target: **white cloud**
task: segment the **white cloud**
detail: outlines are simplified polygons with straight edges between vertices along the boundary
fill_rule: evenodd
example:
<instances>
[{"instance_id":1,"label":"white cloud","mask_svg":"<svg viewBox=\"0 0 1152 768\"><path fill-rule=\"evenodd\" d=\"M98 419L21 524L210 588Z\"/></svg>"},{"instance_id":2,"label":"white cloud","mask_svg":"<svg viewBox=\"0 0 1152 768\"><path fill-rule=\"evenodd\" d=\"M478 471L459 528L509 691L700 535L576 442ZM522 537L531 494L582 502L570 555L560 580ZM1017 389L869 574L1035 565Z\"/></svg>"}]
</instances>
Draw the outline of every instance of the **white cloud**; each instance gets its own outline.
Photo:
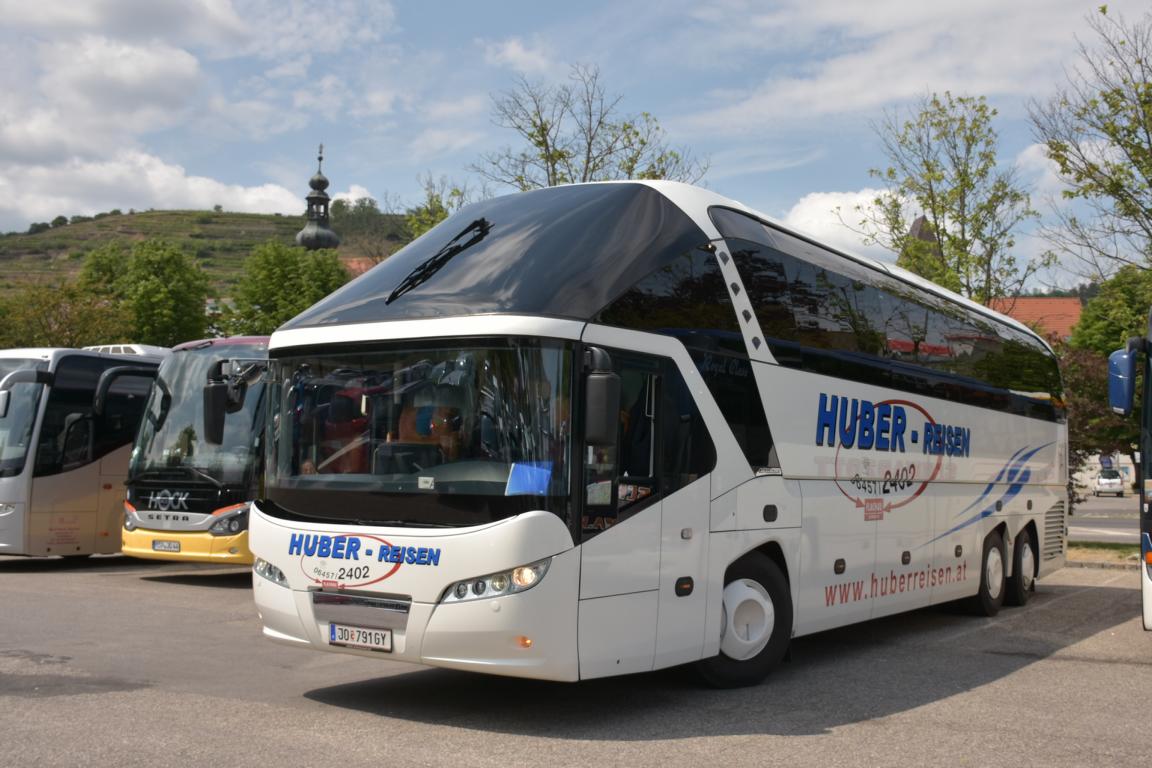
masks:
<instances>
[{"instance_id":1,"label":"white cloud","mask_svg":"<svg viewBox=\"0 0 1152 768\"><path fill-rule=\"evenodd\" d=\"M473 118L484 114L488 111L490 103L488 96L478 95L474 95L455 99L433 102L421 105L423 119L429 122L456 121Z\"/></svg>"},{"instance_id":2,"label":"white cloud","mask_svg":"<svg viewBox=\"0 0 1152 768\"><path fill-rule=\"evenodd\" d=\"M882 190L866 188L857 191L839 192L816 192L805 195L784 215L782 223L827 245L849 252L891 262L895 261L894 254L878 246L865 246L863 238L844 224L856 227L861 216L855 210L857 206L867 206Z\"/></svg>"},{"instance_id":3,"label":"white cloud","mask_svg":"<svg viewBox=\"0 0 1152 768\"><path fill-rule=\"evenodd\" d=\"M255 98L233 101L228 100L220 95L209 100L206 112L199 121L204 131L204 135L219 139L236 139L240 138L260 140L302 128L308 121L307 115L286 108L273 98Z\"/></svg>"},{"instance_id":4,"label":"white cloud","mask_svg":"<svg viewBox=\"0 0 1152 768\"><path fill-rule=\"evenodd\" d=\"M540 44L533 45L527 44L519 37L514 37L494 42L482 40L476 41L483 48L485 61L490 65L506 67L525 75L547 75L555 72L557 66L545 51L547 46Z\"/></svg>"},{"instance_id":5,"label":"white cloud","mask_svg":"<svg viewBox=\"0 0 1152 768\"><path fill-rule=\"evenodd\" d=\"M26 221L49 220L58 215L91 214L115 208L209 209L218 204L231 211L300 214L306 206L302 197L281 186L273 184L249 185L228 184L202 176L189 175L184 168L143 152L127 151L103 161L69 161L50 166L18 167L0 167L0 221L4 227L20 226Z\"/></svg>"},{"instance_id":6,"label":"white cloud","mask_svg":"<svg viewBox=\"0 0 1152 768\"><path fill-rule=\"evenodd\" d=\"M361 2L354 0L326 0L322 2L306 2L302 0L236 0L236 6L245 26L246 43L230 54L252 55L283 62L297 56L308 54L336 54L377 42L394 31L396 14L391 3L380 0Z\"/></svg>"},{"instance_id":7,"label":"white cloud","mask_svg":"<svg viewBox=\"0 0 1152 768\"><path fill-rule=\"evenodd\" d=\"M1033 192L1032 197L1035 204L1037 197L1041 200L1058 197L1067 187L1060 179L1057 164L1049 156L1045 145L1033 143L1020 152L1015 159L1015 164L1025 182L1032 186Z\"/></svg>"},{"instance_id":8,"label":"white cloud","mask_svg":"<svg viewBox=\"0 0 1152 768\"><path fill-rule=\"evenodd\" d=\"M350 184L348 191L336 193L331 196L333 200L345 200L349 202L354 202L358 200L367 198L376 199L366 187L356 184Z\"/></svg>"},{"instance_id":9,"label":"white cloud","mask_svg":"<svg viewBox=\"0 0 1152 768\"><path fill-rule=\"evenodd\" d=\"M304 54L280 64L267 70L265 74L268 78L275 79L301 79L307 76L310 67L312 62L312 58L309 54Z\"/></svg>"},{"instance_id":10,"label":"white cloud","mask_svg":"<svg viewBox=\"0 0 1152 768\"><path fill-rule=\"evenodd\" d=\"M133 132L141 132L170 124L179 119L179 112L199 85L200 71L197 59L183 50L159 43L139 45L123 43L96 36L85 36L80 39L46 45L41 48L39 57L44 73L40 80L40 91L50 101L85 113L89 117L106 115L130 127Z\"/></svg>"},{"instance_id":11,"label":"white cloud","mask_svg":"<svg viewBox=\"0 0 1152 768\"><path fill-rule=\"evenodd\" d=\"M482 139L483 135L479 132L466 130L446 129L432 129L421 131L409 145L410 156L417 162L422 162L435 159L442 155L455 153L472 146Z\"/></svg>"},{"instance_id":12,"label":"white cloud","mask_svg":"<svg viewBox=\"0 0 1152 768\"><path fill-rule=\"evenodd\" d=\"M0 0L0 15L8 27L48 31L57 35L64 33L95 33L128 40L149 40L160 39L217 46L233 46L243 38L245 26L228 0L68 0L64 2L32 3L22 0Z\"/></svg>"},{"instance_id":13,"label":"white cloud","mask_svg":"<svg viewBox=\"0 0 1152 768\"><path fill-rule=\"evenodd\" d=\"M840 114L873 113L882 107L918 98L932 90L1021 99L1047 94L1059 81L1062 68L1077 56L1075 35L1084 29L1083 16L1093 10L1077 0L944 0L920 4L897 0L879 0L867 3L827 3L792 0L772 4L772 11L763 12L759 3L724 0L694 14L713 34L722 33L733 55L762 59L764 76L712 94L717 106L695 116L696 129L731 134L763 130L764 125L796 124ZM1139 3L1120 0L1139 14Z\"/></svg>"},{"instance_id":14,"label":"white cloud","mask_svg":"<svg viewBox=\"0 0 1152 768\"><path fill-rule=\"evenodd\" d=\"M797 151L775 152L758 142L750 146L741 146L713 154L709 158L710 163L707 177L710 182L742 176L775 172L807 165L821 159L827 153L821 148Z\"/></svg>"},{"instance_id":15,"label":"white cloud","mask_svg":"<svg viewBox=\"0 0 1152 768\"><path fill-rule=\"evenodd\" d=\"M310 82L307 88L296 91L292 100L292 108L296 110L305 110L333 116L341 113L345 104L352 96L343 81L335 75L330 74Z\"/></svg>"}]
</instances>

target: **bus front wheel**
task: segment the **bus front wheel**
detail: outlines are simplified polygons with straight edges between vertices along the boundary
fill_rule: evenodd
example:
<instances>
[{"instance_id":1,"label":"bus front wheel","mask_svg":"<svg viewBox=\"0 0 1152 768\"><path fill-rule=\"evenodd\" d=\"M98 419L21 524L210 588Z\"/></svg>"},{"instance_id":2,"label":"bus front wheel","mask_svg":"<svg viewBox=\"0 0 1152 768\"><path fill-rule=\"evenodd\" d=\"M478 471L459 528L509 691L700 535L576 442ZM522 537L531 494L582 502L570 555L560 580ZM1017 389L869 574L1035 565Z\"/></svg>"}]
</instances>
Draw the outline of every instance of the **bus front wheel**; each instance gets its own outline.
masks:
<instances>
[{"instance_id":1,"label":"bus front wheel","mask_svg":"<svg viewBox=\"0 0 1152 768\"><path fill-rule=\"evenodd\" d=\"M991 617L997 614L1004 600L1006 588L1004 546L1003 539L997 530L987 536L984 541L981 564L979 592L969 600L968 606L974 614Z\"/></svg>"},{"instance_id":2,"label":"bus front wheel","mask_svg":"<svg viewBox=\"0 0 1152 768\"><path fill-rule=\"evenodd\" d=\"M787 580L777 565L761 553L752 552L739 559L728 568L723 596L720 655L698 662L698 671L707 684L721 688L732 688L758 684L783 658L790 642L792 626L792 605Z\"/></svg>"}]
</instances>

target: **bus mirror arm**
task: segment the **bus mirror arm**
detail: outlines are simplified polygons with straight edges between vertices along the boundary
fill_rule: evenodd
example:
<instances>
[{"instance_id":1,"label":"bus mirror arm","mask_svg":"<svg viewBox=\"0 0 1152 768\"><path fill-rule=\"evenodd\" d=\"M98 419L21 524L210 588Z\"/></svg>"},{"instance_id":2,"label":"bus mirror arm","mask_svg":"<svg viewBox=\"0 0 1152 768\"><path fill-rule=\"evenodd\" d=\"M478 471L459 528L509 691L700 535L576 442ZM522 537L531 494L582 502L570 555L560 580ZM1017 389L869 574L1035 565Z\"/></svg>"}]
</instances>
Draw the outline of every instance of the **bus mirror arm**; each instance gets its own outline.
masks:
<instances>
[{"instance_id":1,"label":"bus mirror arm","mask_svg":"<svg viewBox=\"0 0 1152 768\"><path fill-rule=\"evenodd\" d=\"M242 411L248 387L262 376L267 368L263 361L242 361L220 360L214 363L209 370L207 383L204 388L204 425L205 439L209 444L220 445L223 441L225 415ZM240 371L224 375L225 365L229 365L232 371Z\"/></svg>"},{"instance_id":2,"label":"bus mirror arm","mask_svg":"<svg viewBox=\"0 0 1152 768\"><path fill-rule=\"evenodd\" d=\"M157 375L157 368L153 367L129 366L117 366L105 370L100 376L93 399L93 412L96 417L101 417L107 404L108 394L113 383L120 378L129 377L156 379Z\"/></svg>"},{"instance_id":3,"label":"bus mirror arm","mask_svg":"<svg viewBox=\"0 0 1152 768\"><path fill-rule=\"evenodd\" d=\"M0 380L0 418L6 418L10 400L10 391L17 383L33 383L51 386L54 380L54 376L51 372L29 368L24 368L12 372Z\"/></svg>"},{"instance_id":4,"label":"bus mirror arm","mask_svg":"<svg viewBox=\"0 0 1152 768\"><path fill-rule=\"evenodd\" d=\"M616 444L620 415L621 379L612 369L611 359L606 351L592 346L586 353L585 363L589 371L586 378L585 401L585 442L592 446L609 446Z\"/></svg>"}]
</instances>

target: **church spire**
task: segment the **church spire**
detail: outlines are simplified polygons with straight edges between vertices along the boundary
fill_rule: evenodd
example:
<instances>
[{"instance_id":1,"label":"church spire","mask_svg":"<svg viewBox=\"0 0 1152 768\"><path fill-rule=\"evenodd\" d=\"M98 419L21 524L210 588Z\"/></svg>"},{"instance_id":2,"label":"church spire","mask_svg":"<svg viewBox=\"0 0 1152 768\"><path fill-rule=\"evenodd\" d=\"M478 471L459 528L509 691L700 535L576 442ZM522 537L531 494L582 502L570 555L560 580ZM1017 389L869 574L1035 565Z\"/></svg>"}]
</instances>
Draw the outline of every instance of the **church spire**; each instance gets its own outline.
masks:
<instances>
[{"instance_id":1,"label":"church spire","mask_svg":"<svg viewBox=\"0 0 1152 768\"><path fill-rule=\"evenodd\" d=\"M310 250L314 250L339 247L340 239L329 226L329 197L326 191L330 181L322 174L323 145L319 144L318 167L316 172L309 181L311 191L306 198L308 204L306 215L307 221L304 227L296 236L296 244Z\"/></svg>"}]
</instances>

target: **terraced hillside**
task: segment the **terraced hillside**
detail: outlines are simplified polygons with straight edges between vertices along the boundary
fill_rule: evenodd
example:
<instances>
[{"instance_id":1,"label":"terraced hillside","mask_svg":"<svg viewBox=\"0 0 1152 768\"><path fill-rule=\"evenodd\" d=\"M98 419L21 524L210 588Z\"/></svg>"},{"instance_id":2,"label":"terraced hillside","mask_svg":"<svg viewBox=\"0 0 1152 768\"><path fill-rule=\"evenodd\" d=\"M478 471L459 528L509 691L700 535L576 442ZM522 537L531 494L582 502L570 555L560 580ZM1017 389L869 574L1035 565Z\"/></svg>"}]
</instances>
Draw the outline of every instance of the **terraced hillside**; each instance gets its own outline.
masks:
<instances>
[{"instance_id":1,"label":"terraced hillside","mask_svg":"<svg viewBox=\"0 0 1152 768\"><path fill-rule=\"evenodd\" d=\"M11 234L0 237L0 299L29 283L51 281L76 274L88 252L111 240L133 241L160 237L177 244L196 257L209 276L215 296L227 296L242 273L244 260L254 246L272 240L291 244L304 223L303 217L267 214L167 210L103 215L97 219L62 225L34 234ZM353 271L363 271L367 246L360 238L341 233L344 240L339 254ZM402 229L400 216L387 216L392 227L388 240L398 246Z\"/></svg>"}]
</instances>

